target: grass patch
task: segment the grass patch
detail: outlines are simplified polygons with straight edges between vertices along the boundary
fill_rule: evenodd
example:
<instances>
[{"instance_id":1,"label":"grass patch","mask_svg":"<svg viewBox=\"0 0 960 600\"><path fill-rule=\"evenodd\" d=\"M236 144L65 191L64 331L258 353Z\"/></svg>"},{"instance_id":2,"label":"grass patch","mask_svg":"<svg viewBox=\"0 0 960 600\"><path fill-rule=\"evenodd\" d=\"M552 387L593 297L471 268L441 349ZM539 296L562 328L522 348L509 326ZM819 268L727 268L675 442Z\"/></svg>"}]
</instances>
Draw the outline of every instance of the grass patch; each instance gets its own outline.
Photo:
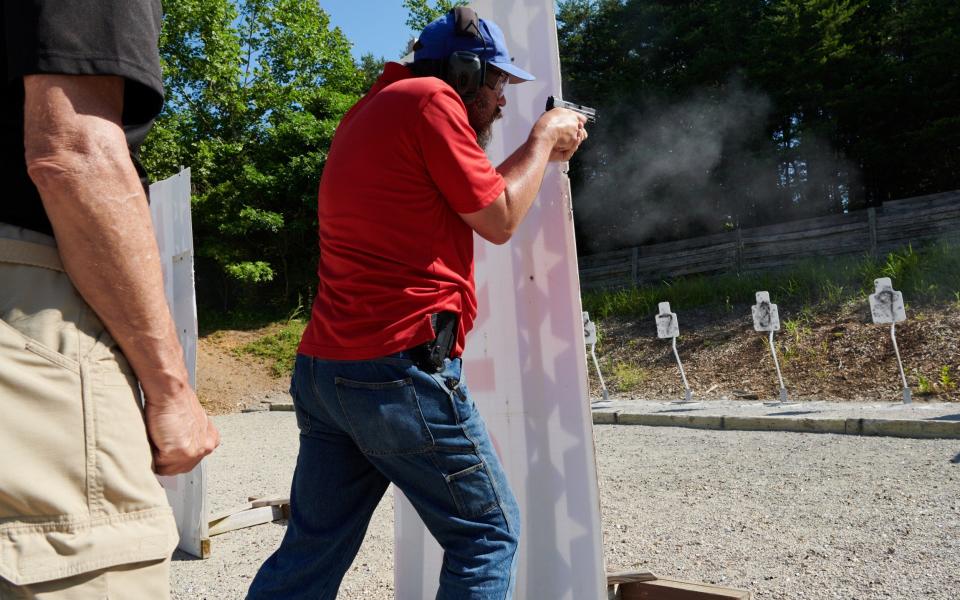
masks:
<instances>
[{"instance_id":1,"label":"grass patch","mask_svg":"<svg viewBox=\"0 0 960 600\"><path fill-rule=\"evenodd\" d=\"M201 307L198 311L199 336L215 335L217 331L225 330L248 331L261 329L275 323L290 320L291 310L278 308L258 310L236 310L227 312Z\"/></svg>"},{"instance_id":2,"label":"grass patch","mask_svg":"<svg viewBox=\"0 0 960 600\"><path fill-rule=\"evenodd\" d=\"M637 389L648 379L649 375L646 370L629 363L623 362L616 362L613 366L612 373L617 386L620 391L628 392Z\"/></svg>"},{"instance_id":3,"label":"grass patch","mask_svg":"<svg viewBox=\"0 0 960 600\"><path fill-rule=\"evenodd\" d=\"M270 364L271 373L276 377L282 377L290 374L293 368L296 356L296 351L307 322L304 318L291 318L281 325L278 330L236 349L236 353L252 355L263 359Z\"/></svg>"},{"instance_id":4,"label":"grass patch","mask_svg":"<svg viewBox=\"0 0 960 600\"><path fill-rule=\"evenodd\" d=\"M953 391L957 389L957 382L951 373L951 366L945 365L940 368L939 375L939 384L942 389L947 392Z\"/></svg>"},{"instance_id":5,"label":"grass patch","mask_svg":"<svg viewBox=\"0 0 960 600\"><path fill-rule=\"evenodd\" d=\"M616 290L589 291L582 294L583 308L600 320L612 316L641 317L656 313L658 302L669 301L673 310L709 307L730 311L733 303L754 303L756 291L767 290L775 302L808 308L815 306L839 306L850 301L865 302L866 296L874 291L874 278L890 276L896 289L903 292L908 302L923 303L960 302L960 245L942 243L918 249L908 247L891 253L884 258L816 258L776 272L771 272L688 277L660 283Z\"/></svg>"}]
</instances>

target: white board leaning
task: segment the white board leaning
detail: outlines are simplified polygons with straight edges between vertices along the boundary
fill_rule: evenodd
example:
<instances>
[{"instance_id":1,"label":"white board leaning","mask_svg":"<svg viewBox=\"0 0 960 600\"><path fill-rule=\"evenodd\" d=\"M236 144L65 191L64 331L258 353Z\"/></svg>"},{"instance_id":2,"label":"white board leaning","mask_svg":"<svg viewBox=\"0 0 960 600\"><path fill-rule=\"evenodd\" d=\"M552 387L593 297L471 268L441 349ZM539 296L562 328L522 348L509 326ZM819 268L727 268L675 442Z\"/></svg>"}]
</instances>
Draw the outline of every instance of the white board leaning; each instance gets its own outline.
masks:
<instances>
[{"instance_id":1,"label":"white board leaning","mask_svg":"<svg viewBox=\"0 0 960 600\"><path fill-rule=\"evenodd\" d=\"M554 600L592 600L606 597L598 485L588 397L584 339L569 182L559 164L550 165L537 201L509 244L497 247L478 239L475 245L479 314L464 357L465 380L487 424L520 506L523 521L515 598L550 598ZM484 0L470 4L480 15L500 25L518 65L536 75L538 80L506 88L507 105L487 152L496 165L524 142L535 120L542 114L547 96L560 94L560 69L553 0ZM422 600L435 597L442 553L407 501L397 492L396 600Z\"/></svg>"},{"instance_id":2,"label":"white board leaning","mask_svg":"<svg viewBox=\"0 0 960 600\"><path fill-rule=\"evenodd\" d=\"M190 377L190 385L196 387L196 363L198 331L194 279L194 259L190 200L191 196L190 170L186 169L171 177L150 186L150 210L159 247L164 280L164 291L174 319ZM194 470L186 474L170 477L159 477L175 515L180 536L180 549L196 557L209 556L205 462L201 462Z\"/></svg>"}]
</instances>

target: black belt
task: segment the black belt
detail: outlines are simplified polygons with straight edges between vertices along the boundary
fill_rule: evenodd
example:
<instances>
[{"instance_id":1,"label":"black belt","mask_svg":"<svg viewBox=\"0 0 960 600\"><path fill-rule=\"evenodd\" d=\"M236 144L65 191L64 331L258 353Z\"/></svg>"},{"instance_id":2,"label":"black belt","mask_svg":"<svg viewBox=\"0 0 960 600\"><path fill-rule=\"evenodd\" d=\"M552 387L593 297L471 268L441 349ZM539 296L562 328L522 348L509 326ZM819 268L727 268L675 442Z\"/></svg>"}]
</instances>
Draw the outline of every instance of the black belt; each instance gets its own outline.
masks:
<instances>
[{"instance_id":1,"label":"black belt","mask_svg":"<svg viewBox=\"0 0 960 600\"><path fill-rule=\"evenodd\" d=\"M442 371L444 367L444 360L449 357L457 341L459 314L452 312L441 312L431 315L431 324L436 337L406 351L419 369L429 373L436 373Z\"/></svg>"}]
</instances>

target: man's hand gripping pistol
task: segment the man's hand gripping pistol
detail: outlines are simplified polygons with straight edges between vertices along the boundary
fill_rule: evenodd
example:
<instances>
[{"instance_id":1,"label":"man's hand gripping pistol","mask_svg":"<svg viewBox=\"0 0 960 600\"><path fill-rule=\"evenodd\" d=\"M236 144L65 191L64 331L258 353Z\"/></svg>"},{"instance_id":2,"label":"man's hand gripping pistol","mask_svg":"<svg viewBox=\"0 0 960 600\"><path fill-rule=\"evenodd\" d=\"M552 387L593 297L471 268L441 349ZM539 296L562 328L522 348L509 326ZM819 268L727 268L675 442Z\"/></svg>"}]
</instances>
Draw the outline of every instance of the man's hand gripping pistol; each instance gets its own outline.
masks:
<instances>
[{"instance_id":1,"label":"man's hand gripping pistol","mask_svg":"<svg viewBox=\"0 0 960 600\"><path fill-rule=\"evenodd\" d=\"M575 104L560 99L553 96L549 96L546 103L546 111L548 111L558 107L568 109L583 115L586 117L588 122L596 122L597 114L596 110L593 108Z\"/></svg>"}]
</instances>

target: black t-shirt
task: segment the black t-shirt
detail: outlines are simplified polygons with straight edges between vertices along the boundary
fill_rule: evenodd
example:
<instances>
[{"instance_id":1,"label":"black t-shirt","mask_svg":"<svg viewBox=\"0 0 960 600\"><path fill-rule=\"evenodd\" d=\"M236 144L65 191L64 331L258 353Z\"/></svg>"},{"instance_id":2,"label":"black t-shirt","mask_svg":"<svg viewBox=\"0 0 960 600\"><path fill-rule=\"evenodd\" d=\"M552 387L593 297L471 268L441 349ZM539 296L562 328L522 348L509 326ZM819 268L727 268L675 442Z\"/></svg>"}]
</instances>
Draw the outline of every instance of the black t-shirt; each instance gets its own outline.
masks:
<instances>
[{"instance_id":1,"label":"black t-shirt","mask_svg":"<svg viewBox=\"0 0 960 600\"><path fill-rule=\"evenodd\" d=\"M2 123L0 134L3 156L0 166L0 222L11 224L46 233L53 233L37 190L28 176L24 150L24 97L23 76L33 74L112 75L125 77L125 93L122 121L131 156L145 188L148 184L146 174L138 160L138 150L162 106L163 96L158 46L161 18L160 0L3 0L0 16L0 68L3 74L0 108Z\"/></svg>"}]
</instances>

